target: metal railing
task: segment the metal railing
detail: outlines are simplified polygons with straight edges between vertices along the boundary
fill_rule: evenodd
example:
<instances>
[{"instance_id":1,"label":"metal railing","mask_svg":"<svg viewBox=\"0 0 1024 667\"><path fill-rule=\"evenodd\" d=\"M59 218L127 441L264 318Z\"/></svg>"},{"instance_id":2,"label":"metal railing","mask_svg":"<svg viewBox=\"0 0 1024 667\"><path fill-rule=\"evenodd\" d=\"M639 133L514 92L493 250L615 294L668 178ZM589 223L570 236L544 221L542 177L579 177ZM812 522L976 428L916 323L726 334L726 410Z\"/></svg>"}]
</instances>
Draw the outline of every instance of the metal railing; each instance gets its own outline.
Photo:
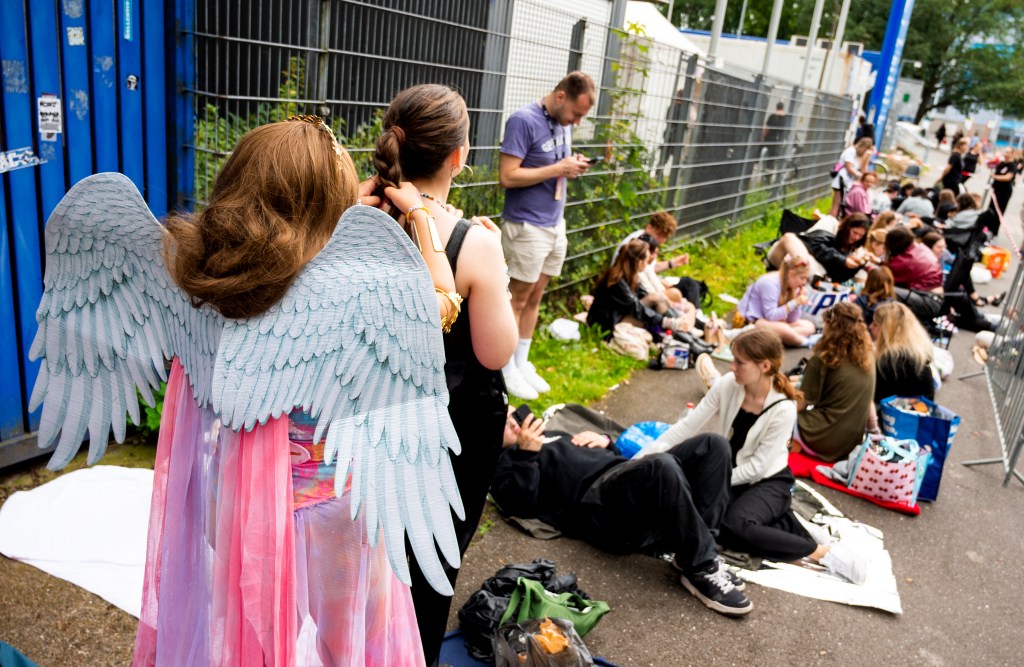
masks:
<instances>
[{"instance_id":1,"label":"metal railing","mask_svg":"<svg viewBox=\"0 0 1024 667\"><path fill-rule=\"evenodd\" d=\"M1001 320L988 354L984 371L994 409L1001 450L999 457L963 462L965 466L999 463L1003 465L1005 475L1002 486L1007 486L1013 476L1024 483L1024 475L1016 469L1024 446L1024 261L1018 261L1018 269L1006 300Z\"/></svg>"},{"instance_id":2,"label":"metal railing","mask_svg":"<svg viewBox=\"0 0 1024 667\"><path fill-rule=\"evenodd\" d=\"M398 90L421 82L450 84L461 92L470 110L473 176L455 187L451 198L468 212L500 220L503 192L497 181L497 159L504 122L513 110L546 94L573 67L590 73L599 86L599 103L573 137L575 151L606 156L608 162L569 184L566 213L569 248L565 270L548 291L585 287L606 264L617 242L659 210L669 210L680 223L668 251L691 239L706 238L760 219L769 208L807 204L829 193L827 173L846 143L853 100L796 87L735 68L715 68L693 54L647 39L642 31L608 26L623 1L591 0L495 0L485 3L436 0L259 0L243 9L228 0L178 0L191 4L193 24L185 29L195 53L195 80L185 86L195 113L195 140L184 149L195 161L194 182L180 184L183 205L203 203L222 162L239 137L253 126L305 111L327 116L367 176L378 115ZM762 141L764 122L779 101L785 105L787 123L780 141Z\"/></svg>"}]
</instances>

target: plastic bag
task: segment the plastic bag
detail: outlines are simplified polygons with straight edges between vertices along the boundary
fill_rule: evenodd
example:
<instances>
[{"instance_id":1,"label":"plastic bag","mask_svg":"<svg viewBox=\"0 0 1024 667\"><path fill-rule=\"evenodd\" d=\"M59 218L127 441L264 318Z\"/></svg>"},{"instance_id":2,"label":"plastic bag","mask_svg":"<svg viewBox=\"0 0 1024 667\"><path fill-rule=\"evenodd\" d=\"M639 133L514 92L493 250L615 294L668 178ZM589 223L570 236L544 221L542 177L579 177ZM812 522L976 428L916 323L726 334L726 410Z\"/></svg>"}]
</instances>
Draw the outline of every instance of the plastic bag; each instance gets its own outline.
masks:
<instances>
[{"instance_id":1,"label":"plastic bag","mask_svg":"<svg viewBox=\"0 0 1024 667\"><path fill-rule=\"evenodd\" d=\"M488 663L494 660L493 647L495 633L508 607L510 598L517 586L520 577L540 581L546 590L556 594L567 592L577 593L584 598L590 597L577 587L577 577L573 574L557 576L555 563L547 559L537 559L530 563L510 564L497 571L495 575L484 581L481 589L475 592L459 610L457 615L467 651L473 658Z\"/></svg>"},{"instance_id":2,"label":"plastic bag","mask_svg":"<svg viewBox=\"0 0 1024 667\"><path fill-rule=\"evenodd\" d=\"M634 424L628 427L619 437L615 443L623 457L632 458L645 447L652 443L671 426L667 423L656 421L648 421Z\"/></svg>"},{"instance_id":3,"label":"plastic bag","mask_svg":"<svg viewBox=\"0 0 1024 667\"><path fill-rule=\"evenodd\" d=\"M572 622L564 619L545 619L533 619L522 623L509 623L502 626L497 631L494 642L495 667L586 667L594 665L592 656L573 626Z\"/></svg>"}]
</instances>

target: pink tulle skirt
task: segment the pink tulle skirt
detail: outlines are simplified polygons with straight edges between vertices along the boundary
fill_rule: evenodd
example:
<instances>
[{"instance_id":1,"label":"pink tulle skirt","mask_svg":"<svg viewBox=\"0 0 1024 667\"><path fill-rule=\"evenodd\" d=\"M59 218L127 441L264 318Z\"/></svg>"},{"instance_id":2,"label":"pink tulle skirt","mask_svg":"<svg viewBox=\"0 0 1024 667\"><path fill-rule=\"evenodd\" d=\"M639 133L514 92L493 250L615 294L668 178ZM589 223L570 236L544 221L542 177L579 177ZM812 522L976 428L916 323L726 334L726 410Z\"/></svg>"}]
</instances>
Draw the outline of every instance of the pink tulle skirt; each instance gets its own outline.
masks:
<instances>
[{"instance_id":1,"label":"pink tulle skirt","mask_svg":"<svg viewBox=\"0 0 1024 667\"><path fill-rule=\"evenodd\" d=\"M293 497L293 467L289 455L288 419L273 420L249 433L234 433L222 427L213 412L198 408L180 364L175 360L166 394L156 462L142 609L134 656L134 665L299 666L403 666L424 664L409 588L397 580L388 562L382 538L374 548L368 544L361 516L351 521L349 494L317 500L306 480L323 481L324 471L310 473L309 465L294 471L295 484L302 488L300 510Z\"/></svg>"}]
</instances>

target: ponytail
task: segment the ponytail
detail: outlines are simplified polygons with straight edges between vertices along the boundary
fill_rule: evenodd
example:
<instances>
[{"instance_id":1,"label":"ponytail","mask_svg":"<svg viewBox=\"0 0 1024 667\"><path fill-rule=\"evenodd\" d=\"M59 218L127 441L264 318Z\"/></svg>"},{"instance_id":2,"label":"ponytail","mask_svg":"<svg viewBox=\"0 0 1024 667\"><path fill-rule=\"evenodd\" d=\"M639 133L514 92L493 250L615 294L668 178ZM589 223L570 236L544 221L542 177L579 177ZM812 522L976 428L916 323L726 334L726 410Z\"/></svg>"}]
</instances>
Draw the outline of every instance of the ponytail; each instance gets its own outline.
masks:
<instances>
[{"instance_id":1,"label":"ponytail","mask_svg":"<svg viewBox=\"0 0 1024 667\"><path fill-rule=\"evenodd\" d=\"M783 344L777 333L770 329L758 327L739 334L732 342L731 347L734 353L757 364L767 360L770 365L767 374L770 375L772 386L790 400L798 400L802 398L802 393L795 388L788 378L781 370L783 359Z\"/></svg>"},{"instance_id":2,"label":"ponytail","mask_svg":"<svg viewBox=\"0 0 1024 667\"><path fill-rule=\"evenodd\" d=\"M780 370L775 372L772 378L773 385L776 390L786 396L787 399L797 401L803 399L803 393L797 390L788 377Z\"/></svg>"}]
</instances>

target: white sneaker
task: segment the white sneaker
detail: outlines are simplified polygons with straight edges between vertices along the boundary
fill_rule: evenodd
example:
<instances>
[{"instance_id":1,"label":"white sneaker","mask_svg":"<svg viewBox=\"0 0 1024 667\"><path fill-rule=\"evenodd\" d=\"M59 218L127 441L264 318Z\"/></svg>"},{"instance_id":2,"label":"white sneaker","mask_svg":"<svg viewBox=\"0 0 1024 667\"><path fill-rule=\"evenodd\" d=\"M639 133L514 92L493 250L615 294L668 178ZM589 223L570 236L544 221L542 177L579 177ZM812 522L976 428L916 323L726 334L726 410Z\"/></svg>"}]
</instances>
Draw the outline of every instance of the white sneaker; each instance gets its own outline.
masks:
<instances>
[{"instance_id":1,"label":"white sneaker","mask_svg":"<svg viewBox=\"0 0 1024 667\"><path fill-rule=\"evenodd\" d=\"M820 562L829 572L839 575L857 585L862 585L867 579L867 561L848 546L840 542L833 543Z\"/></svg>"},{"instance_id":2,"label":"white sneaker","mask_svg":"<svg viewBox=\"0 0 1024 667\"><path fill-rule=\"evenodd\" d=\"M540 395L523 376L517 368L513 365L509 365L502 369L502 373L508 393L528 401L537 399Z\"/></svg>"},{"instance_id":3,"label":"white sneaker","mask_svg":"<svg viewBox=\"0 0 1024 667\"><path fill-rule=\"evenodd\" d=\"M542 394L550 391L550 385L537 373L533 364L528 362L523 366L518 366L517 370L522 377L537 393Z\"/></svg>"}]
</instances>

